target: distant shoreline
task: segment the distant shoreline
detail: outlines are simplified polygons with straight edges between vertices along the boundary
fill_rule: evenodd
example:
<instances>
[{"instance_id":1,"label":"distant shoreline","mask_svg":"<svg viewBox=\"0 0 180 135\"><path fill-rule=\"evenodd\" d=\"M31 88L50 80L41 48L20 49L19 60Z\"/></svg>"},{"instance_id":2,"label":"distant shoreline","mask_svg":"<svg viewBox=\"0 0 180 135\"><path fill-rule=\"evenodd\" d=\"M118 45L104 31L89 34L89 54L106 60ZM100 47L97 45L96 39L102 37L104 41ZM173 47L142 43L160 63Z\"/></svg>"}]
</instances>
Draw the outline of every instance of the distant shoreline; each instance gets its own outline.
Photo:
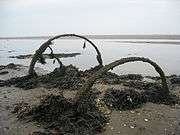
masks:
<instances>
[{"instance_id":1,"label":"distant shoreline","mask_svg":"<svg viewBox=\"0 0 180 135\"><path fill-rule=\"evenodd\" d=\"M151 41L153 40L140 40L142 41L137 40L135 41L114 41L112 42L126 43L138 43L142 44L140 43L145 44L149 44L147 43L152 44L172 44L176 45L180 44L180 40L169 40L165 41L161 40L154 41L156 40Z\"/></svg>"},{"instance_id":2,"label":"distant shoreline","mask_svg":"<svg viewBox=\"0 0 180 135\"><path fill-rule=\"evenodd\" d=\"M92 39L131 39L146 40L146 39L149 40L180 40L180 35L163 35L153 34L151 35L85 35L87 38ZM0 40L19 39L48 39L54 37L52 36L31 36L27 37L29 36L26 36L22 37L0 37ZM76 39L78 38L70 37L70 39ZM62 39L69 39L69 37L65 38Z\"/></svg>"}]
</instances>

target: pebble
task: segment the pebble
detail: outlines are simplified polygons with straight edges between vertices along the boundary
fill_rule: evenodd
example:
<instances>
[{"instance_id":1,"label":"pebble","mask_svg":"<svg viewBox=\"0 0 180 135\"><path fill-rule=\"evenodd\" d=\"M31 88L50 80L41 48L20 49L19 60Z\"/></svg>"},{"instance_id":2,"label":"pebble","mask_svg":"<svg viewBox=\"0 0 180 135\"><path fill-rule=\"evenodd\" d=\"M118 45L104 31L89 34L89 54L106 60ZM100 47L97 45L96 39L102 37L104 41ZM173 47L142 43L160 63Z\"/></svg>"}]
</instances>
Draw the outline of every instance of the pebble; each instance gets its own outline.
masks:
<instances>
[{"instance_id":1,"label":"pebble","mask_svg":"<svg viewBox=\"0 0 180 135\"><path fill-rule=\"evenodd\" d=\"M9 127L4 127L5 130L9 130Z\"/></svg>"},{"instance_id":2,"label":"pebble","mask_svg":"<svg viewBox=\"0 0 180 135\"><path fill-rule=\"evenodd\" d=\"M10 73L7 71L2 71L1 73L0 71L0 75L4 75Z\"/></svg>"},{"instance_id":3,"label":"pebble","mask_svg":"<svg viewBox=\"0 0 180 135\"><path fill-rule=\"evenodd\" d=\"M146 120L146 122L150 120L146 119L144 119L145 122Z\"/></svg>"},{"instance_id":4,"label":"pebble","mask_svg":"<svg viewBox=\"0 0 180 135\"><path fill-rule=\"evenodd\" d=\"M122 124L122 126L126 127L127 125L126 124Z\"/></svg>"},{"instance_id":5,"label":"pebble","mask_svg":"<svg viewBox=\"0 0 180 135\"><path fill-rule=\"evenodd\" d=\"M131 113L135 113L135 111L130 111Z\"/></svg>"},{"instance_id":6,"label":"pebble","mask_svg":"<svg viewBox=\"0 0 180 135\"><path fill-rule=\"evenodd\" d=\"M134 129L136 127L134 126L130 126L131 129Z\"/></svg>"},{"instance_id":7,"label":"pebble","mask_svg":"<svg viewBox=\"0 0 180 135\"><path fill-rule=\"evenodd\" d=\"M11 91L7 91L7 93L11 93Z\"/></svg>"}]
</instances>

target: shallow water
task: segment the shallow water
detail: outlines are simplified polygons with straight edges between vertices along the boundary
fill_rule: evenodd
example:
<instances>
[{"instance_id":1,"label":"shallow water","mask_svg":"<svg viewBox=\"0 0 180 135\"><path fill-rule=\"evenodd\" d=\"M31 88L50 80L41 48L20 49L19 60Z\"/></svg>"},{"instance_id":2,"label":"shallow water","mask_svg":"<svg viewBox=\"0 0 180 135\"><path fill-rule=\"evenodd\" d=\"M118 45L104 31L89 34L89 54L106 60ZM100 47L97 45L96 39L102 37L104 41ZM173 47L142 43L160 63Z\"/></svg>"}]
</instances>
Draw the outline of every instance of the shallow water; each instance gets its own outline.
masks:
<instances>
[{"instance_id":1,"label":"shallow water","mask_svg":"<svg viewBox=\"0 0 180 135\"><path fill-rule=\"evenodd\" d=\"M176 74L180 74L180 45L170 44L162 44L140 43L129 43L115 42L115 40L107 40L109 39L97 40L97 39L92 41L97 45L99 49L102 54L102 59L103 57L104 65L124 57L128 57L137 56L147 57L158 63L162 68L165 71L166 75ZM83 70L88 69L93 66L98 64L96 60L96 53L93 47L92 47L87 43L86 47L87 48L83 49L83 40L71 40L56 40L52 46L55 53L71 53L78 52L82 54L78 56L69 58L61 58L62 62L66 65L71 64L75 65ZM25 59L7 58L11 56L34 53L39 47L45 40L39 40L0 40L0 65L4 64L13 63L26 65L28 66L30 62L30 59ZM120 74L133 73L140 73L144 75L157 75L154 69L150 65L140 62L135 63L130 63L122 65L118 67L114 68L113 72ZM47 60L47 65L42 65L38 64L35 66L42 67L48 71L52 71L59 64L53 64L53 60ZM47 54L49 51L47 49Z\"/></svg>"}]
</instances>

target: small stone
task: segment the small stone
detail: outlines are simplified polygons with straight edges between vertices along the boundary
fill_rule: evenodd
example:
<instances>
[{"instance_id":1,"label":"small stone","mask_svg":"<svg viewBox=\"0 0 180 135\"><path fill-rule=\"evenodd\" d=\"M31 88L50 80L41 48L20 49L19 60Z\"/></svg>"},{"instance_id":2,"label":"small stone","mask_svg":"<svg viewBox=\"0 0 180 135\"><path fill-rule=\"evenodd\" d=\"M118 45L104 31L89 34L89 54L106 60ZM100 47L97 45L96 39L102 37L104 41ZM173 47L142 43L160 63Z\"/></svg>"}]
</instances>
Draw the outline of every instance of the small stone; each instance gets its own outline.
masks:
<instances>
[{"instance_id":1,"label":"small stone","mask_svg":"<svg viewBox=\"0 0 180 135\"><path fill-rule=\"evenodd\" d=\"M4 127L5 130L9 130L9 127Z\"/></svg>"},{"instance_id":2,"label":"small stone","mask_svg":"<svg viewBox=\"0 0 180 135\"><path fill-rule=\"evenodd\" d=\"M145 122L146 120L146 122L150 120L146 119L144 119Z\"/></svg>"},{"instance_id":3,"label":"small stone","mask_svg":"<svg viewBox=\"0 0 180 135\"><path fill-rule=\"evenodd\" d=\"M136 127L134 126L130 126L131 129L134 129Z\"/></svg>"},{"instance_id":4,"label":"small stone","mask_svg":"<svg viewBox=\"0 0 180 135\"><path fill-rule=\"evenodd\" d=\"M2 71L1 73L0 71L0 75L4 75L10 73L7 71Z\"/></svg>"},{"instance_id":5,"label":"small stone","mask_svg":"<svg viewBox=\"0 0 180 135\"><path fill-rule=\"evenodd\" d=\"M127 125L126 124L122 124L122 126L126 127Z\"/></svg>"},{"instance_id":6,"label":"small stone","mask_svg":"<svg viewBox=\"0 0 180 135\"><path fill-rule=\"evenodd\" d=\"M7 98L6 94L5 96L4 94L4 98Z\"/></svg>"},{"instance_id":7,"label":"small stone","mask_svg":"<svg viewBox=\"0 0 180 135\"><path fill-rule=\"evenodd\" d=\"M119 134L122 132L118 131L118 135Z\"/></svg>"},{"instance_id":8,"label":"small stone","mask_svg":"<svg viewBox=\"0 0 180 135\"><path fill-rule=\"evenodd\" d=\"M11 91L7 91L7 93L11 93Z\"/></svg>"},{"instance_id":9,"label":"small stone","mask_svg":"<svg viewBox=\"0 0 180 135\"><path fill-rule=\"evenodd\" d=\"M131 113L135 113L135 111L130 111Z\"/></svg>"},{"instance_id":10,"label":"small stone","mask_svg":"<svg viewBox=\"0 0 180 135\"><path fill-rule=\"evenodd\" d=\"M111 127L110 129L113 130L115 128Z\"/></svg>"}]
</instances>

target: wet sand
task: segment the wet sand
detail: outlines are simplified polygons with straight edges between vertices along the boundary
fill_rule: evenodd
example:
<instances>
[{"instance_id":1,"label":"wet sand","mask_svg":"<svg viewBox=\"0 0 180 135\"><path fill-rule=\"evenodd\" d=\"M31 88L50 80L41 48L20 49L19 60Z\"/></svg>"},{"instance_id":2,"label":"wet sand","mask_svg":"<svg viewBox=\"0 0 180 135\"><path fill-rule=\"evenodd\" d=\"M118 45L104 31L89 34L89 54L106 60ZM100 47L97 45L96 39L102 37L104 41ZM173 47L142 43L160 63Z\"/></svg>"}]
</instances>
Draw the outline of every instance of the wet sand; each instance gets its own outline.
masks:
<instances>
[{"instance_id":1,"label":"wet sand","mask_svg":"<svg viewBox=\"0 0 180 135\"><path fill-rule=\"evenodd\" d=\"M172 106L160 104L146 103L140 108L134 110L128 111L112 111L110 118L110 123L107 124L106 129L101 135L115 135L119 134L124 135L165 135L180 135L180 105L176 105ZM60 94L58 89L49 89L40 87L38 88L28 90L24 90L11 86L13 87L0 87L0 134L5 135L28 135L34 131L43 130L41 126L34 122L18 121L15 114L12 114L13 109L16 104L23 101L28 103L31 105L38 104L40 99L44 96L52 93L55 94ZM0 75L0 80L5 80L13 77L26 75L28 67L24 66L19 66L15 69L3 69L0 71L8 71L8 74ZM111 87L120 89L123 87L120 85L109 85L97 84L93 86L101 91L105 91L106 89ZM176 94L180 98L180 87L178 86L171 89L171 92ZM67 96L65 97L70 97L74 95L74 93L68 91L63 94ZM36 71L40 74L46 73L47 72L37 67Z\"/></svg>"}]
</instances>

